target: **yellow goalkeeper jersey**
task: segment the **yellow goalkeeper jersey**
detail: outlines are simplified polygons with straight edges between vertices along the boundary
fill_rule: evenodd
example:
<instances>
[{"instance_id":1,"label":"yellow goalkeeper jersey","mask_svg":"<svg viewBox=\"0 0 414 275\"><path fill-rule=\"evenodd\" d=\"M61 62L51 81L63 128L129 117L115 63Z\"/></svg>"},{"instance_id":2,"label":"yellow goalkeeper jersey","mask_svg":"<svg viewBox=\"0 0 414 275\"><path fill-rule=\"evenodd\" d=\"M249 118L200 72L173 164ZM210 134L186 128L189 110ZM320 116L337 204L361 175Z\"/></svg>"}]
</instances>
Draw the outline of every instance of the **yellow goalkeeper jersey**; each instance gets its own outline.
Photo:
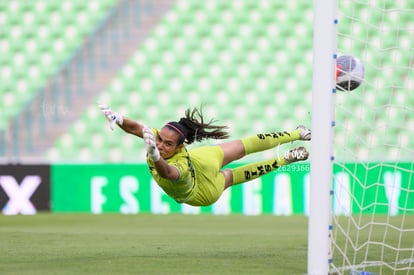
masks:
<instances>
[{"instance_id":1,"label":"yellow goalkeeper jersey","mask_svg":"<svg viewBox=\"0 0 414 275\"><path fill-rule=\"evenodd\" d=\"M224 156L222 149L218 146L204 146L188 151L183 147L180 151L170 158L166 160L168 164L177 168L179 172L180 176L177 180L171 180L163 178L158 174L151 159L147 158L147 162L152 176L157 183L164 191L169 196L179 203L184 203L195 206L205 206L210 205L218 200L224 190L225 182L224 176L220 171ZM155 135L158 135L158 130Z\"/></svg>"}]
</instances>

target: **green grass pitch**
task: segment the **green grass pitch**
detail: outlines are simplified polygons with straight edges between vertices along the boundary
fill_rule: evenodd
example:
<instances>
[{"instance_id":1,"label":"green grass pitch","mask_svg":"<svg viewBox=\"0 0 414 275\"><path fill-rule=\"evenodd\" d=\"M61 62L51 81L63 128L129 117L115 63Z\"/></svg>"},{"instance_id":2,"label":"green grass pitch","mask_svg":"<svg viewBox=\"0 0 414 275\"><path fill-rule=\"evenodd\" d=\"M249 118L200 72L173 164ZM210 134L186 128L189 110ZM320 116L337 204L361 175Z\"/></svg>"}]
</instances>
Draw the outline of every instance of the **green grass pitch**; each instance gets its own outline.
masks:
<instances>
[{"instance_id":1,"label":"green grass pitch","mask_svg":"<svg viewBox=\"0 0 414 275\"><path fill-rule=\"evenodd\" d=\"M0 274L220 274L305 274L307 266L307 217L303 216L280 217L274 216L246 216L236 215L224 216L202 215L155 215L147 214L131 215L109 214L98 215L86 214L55 214L44 213L32 216L0 216L0 243L1 247L0 266Z\"/></svg>"}]
</instances>

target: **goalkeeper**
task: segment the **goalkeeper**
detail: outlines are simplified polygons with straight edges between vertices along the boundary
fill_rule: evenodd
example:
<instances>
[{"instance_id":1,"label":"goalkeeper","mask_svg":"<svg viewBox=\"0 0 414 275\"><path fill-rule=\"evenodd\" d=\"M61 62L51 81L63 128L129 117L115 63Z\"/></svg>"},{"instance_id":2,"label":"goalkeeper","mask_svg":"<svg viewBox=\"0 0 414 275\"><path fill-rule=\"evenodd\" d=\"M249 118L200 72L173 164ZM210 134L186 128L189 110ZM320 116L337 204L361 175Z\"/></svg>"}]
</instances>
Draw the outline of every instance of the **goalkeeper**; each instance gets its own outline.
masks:
<instances>
[{"instance_id":1,"label":"goalkeeper","mask_svg":"<svg viewBox=\"0 0 414 275\"><path fill-rule=\"evenodd\" d=\"M161 129L153 129L135 121L122 116L106 106L100 105L101 111L109 121L112 131L116 124L126 132L144 139L147 153L147 163L152 176L159 186L172 198L179 203L184 203L194 206L209 206L218 200L226 188L255 179L290 163L307 159L309 154L304 147L299 147L286 152L283 156L230 169L223 169L224 166L249 154L273 148L281 144L298 140L311 140L311 131L303 126L299 126L292 132L277 132L266 134L259 134L237 140L225 142L217 145L209 145L187 150L185 144L191 144L196 141L201 141L207 139L226 139L230 135L224 130L228 127L214 125L214 120L204 121L202 111L197 108L186 110L185 116L178 121L167 122Z\"/></svg>"}]
</instances>

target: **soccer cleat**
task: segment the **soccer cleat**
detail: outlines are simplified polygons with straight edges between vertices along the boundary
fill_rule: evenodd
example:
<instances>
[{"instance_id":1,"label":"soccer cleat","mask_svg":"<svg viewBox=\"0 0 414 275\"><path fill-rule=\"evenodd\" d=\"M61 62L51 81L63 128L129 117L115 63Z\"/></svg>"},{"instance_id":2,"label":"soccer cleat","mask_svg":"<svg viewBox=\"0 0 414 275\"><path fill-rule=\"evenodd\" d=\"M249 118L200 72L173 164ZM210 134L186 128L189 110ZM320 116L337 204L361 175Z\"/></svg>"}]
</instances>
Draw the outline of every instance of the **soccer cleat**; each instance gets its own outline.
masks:
<instances>
[{"instance_id":1,"label":"soccer cleat","mask_svg":"<svg viewBox=\"0 0 414 275\"><path fill-rule=\"evenodd\" d=\"M287 163L289 163L306 160L308 158L309 154L305 147L298 147L293 149L292 149L287 152L284 154L284 158Z\"/></svg>"},{"instance_id":2,"label":"soccer cleat","mask_svg":"<svg viewBox=\"0 0 414 275\"><path fill-rule=\"evenodd\" d=\"M297 130L301 130L300 135L300 140L304 140L309 141L311 140L311 130L302 125L300 125L295 129Z\"/></svg>"}]
</instances>

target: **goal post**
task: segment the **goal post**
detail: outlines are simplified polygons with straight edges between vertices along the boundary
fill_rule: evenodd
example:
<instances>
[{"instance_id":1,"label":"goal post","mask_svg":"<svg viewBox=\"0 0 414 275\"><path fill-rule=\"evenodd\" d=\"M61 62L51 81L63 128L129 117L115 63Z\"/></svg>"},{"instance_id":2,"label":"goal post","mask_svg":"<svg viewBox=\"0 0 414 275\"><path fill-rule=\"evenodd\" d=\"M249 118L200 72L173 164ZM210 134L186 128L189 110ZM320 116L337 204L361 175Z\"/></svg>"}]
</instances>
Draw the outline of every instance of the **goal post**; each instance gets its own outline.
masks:
<instances>
[{"instance_id":1,"label":"goal post","mask_svg":"<svg viewBox=\"0 0 414 275\"><path fill-rule=\"evenodd\" d=\"M410 0L370 0L366 1L352 0L332 1L314 0L313 78L312 87L312 135L311 152L308 245L308 274L410 274L414 272L414 93L414 23L413 19L414 6ZM357 57L365 67L365 78L361 86L353 91L343 92L335 89L335 57L343 54Z\"/></svg>"},{"instance_id":2,"label":"goal post","mask_svg":"<svg viewBox=\"0 0 414 275\"><path fill-rule=\"evenodd\" d=\"M335 80L334 75L336 65L335 54L336 22L336 1L314 0L313 70L312 93L312 120L311 124L312 130L311 152L310 163L310 186L308 236L308 275L328 274L330 257L330 237L331 226L330 222L331 210L331 196L333 149L334 103Z\"/></svg>"}]
</instances>

